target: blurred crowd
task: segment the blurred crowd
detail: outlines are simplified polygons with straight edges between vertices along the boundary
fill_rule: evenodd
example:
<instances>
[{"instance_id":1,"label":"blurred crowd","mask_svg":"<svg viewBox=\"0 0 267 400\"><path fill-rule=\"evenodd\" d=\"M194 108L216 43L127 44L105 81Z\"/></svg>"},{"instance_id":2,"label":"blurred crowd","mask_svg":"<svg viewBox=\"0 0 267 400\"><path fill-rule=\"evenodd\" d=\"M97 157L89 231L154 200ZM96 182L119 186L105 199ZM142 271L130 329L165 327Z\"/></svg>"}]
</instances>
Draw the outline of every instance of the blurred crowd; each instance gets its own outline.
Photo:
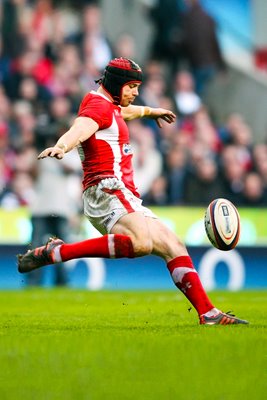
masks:
<instances>
[{"instance_id":1,"label":"blurred crowd","mask_svg":"<svg viewBox=\"0 0 267 400\"><path fill-rule=\"evenodd\" d=\"M100 77L105 66L112 57L119 56L132 58L138 62L138 44L130 34L124 33L119 36L115 43L111 43L102 23L101 1L3 0L1 4L0 69L0 207L12 208L26 205L36 219L45 215L59 215L63 218L78 215L81 209L81 170L78 156L75 151L70 153L60 162L52 159L37 162L37 155L40 150L54 143L60 135L66 131L77 112L79 104L84 94L97 87L94 81ZM178 116L176 124L165 125L160 130L153 120L131 120L129 127L134 150L134 166L137 185L146 205L198 205L205 206L215 197L225 197L231 200L238 206L267 206L267 143L255 143L253 133L244 116L234 113L228 117L223 126L217 126L202 99L206 83L217 74L227 72L216 36L216 25L196 1L161 0L152 2L144 2L144 12L155 28L155 36L143 67L145 79L140 91L138 103L156 107L162 107L174 110ZM175 12L169 13L170 6Z\"/></svg>"}]
</instances>

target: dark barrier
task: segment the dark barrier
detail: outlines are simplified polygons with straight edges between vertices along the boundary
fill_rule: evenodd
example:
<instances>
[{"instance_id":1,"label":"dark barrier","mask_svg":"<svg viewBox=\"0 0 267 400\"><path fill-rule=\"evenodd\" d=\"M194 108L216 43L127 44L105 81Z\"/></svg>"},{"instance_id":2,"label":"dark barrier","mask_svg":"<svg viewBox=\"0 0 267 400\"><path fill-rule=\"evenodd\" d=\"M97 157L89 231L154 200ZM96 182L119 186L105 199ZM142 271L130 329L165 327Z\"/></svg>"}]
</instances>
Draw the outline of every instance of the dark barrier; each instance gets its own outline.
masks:
<instances>
[{"instance_id":1,"label":"dark barrier","mask_svg":"<svg viewBox=\"0 0 267 400\"><path fill-rule=\"evenodd\" d=\"M99 258L75 260L65 263L68 272L69 286L75 288L83 288L93 290L106 289L115 290L140 289L144 290L163 289L173 289L173 284L165 265L162 260L154 256L148 256L144 258L112 260ZM249 289L267 289L267 247L240 247L229 252L223 252L209 246L201 247L189 247L190 253L204 285L207 290L220 289L234 290ZM16 254L26 250L26 246L11 246L5 245L0 247L0 257L1 261L0 274L0 289L18 289L27 286L27 274L22 275L17 272L16 259ZM43 287L53 286L53 266L42 268L43 278Z\"/></svg>"}]
</instances>

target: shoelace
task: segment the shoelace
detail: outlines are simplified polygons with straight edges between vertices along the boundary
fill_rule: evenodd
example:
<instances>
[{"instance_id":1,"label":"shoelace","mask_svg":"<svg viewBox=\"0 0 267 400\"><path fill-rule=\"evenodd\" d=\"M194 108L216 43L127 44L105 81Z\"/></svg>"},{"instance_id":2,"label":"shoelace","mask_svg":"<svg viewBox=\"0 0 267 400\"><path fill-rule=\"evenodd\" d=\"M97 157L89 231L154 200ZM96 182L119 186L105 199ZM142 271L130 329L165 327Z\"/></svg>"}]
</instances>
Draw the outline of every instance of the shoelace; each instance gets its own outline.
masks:
<instances>
[{"instance_id":1,"label":"shoelace","mask_svg":"<svg viewBox=\"0 0 267 400\"><path fill-rule=\"evenodd\" d=\"M234 315L232 310L226 312L224 313L232 317L235 317L235 313Z\"/></svg>"}]
</instances>

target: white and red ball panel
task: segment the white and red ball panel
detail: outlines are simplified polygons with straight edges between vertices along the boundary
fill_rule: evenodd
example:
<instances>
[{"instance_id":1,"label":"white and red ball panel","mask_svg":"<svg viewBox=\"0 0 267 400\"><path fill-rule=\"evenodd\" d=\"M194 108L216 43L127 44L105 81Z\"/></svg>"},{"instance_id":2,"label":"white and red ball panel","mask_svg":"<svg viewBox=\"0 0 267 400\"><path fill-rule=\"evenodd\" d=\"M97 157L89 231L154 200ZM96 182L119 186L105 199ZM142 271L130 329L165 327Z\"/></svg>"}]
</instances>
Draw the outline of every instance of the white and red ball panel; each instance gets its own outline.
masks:
<instances>
[{"instance_id":1,"label":"white and red ball panel","mask_svg":"<svg viewBox=\"0 0 267 400\"><path fill-rule=\"evenodd\" d=\"M213 246L221 250L227 251L235 248L239 240L240 232L240 217L238 212L235 206L227 199L220 198L212 201L209 205L206 211L204 220L206 233L209 239Z\"/></svg>"}]
</instances>

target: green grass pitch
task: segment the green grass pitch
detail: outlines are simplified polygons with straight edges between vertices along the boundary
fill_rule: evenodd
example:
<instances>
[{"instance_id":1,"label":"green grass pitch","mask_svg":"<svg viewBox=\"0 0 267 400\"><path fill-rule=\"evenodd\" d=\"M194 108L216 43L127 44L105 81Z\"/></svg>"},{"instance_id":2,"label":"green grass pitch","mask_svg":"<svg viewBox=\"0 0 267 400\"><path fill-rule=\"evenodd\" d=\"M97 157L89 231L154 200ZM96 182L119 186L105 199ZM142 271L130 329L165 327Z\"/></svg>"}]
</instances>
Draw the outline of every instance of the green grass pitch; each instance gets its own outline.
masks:
<instances>
[{"instance_id":1,"label":"green grass pitch","mask_svg":"<svg viewBox=\"0 0 267 400\"><path fill-rule=\"evenodd\" d=\"M92 292L68 289L29 289L21 291L0 291L0 399L45 400L121 400L177 399L186 400L251 400L266 398L267 388L266 364L267 360L266 331L267 292L214 292L209 294L216 306L226 311L234 310L237 315L250 321L249 326L200 326L194 310L188 311L189 303L178 291L136 292Z\"/></svg>"}]
</instances>

